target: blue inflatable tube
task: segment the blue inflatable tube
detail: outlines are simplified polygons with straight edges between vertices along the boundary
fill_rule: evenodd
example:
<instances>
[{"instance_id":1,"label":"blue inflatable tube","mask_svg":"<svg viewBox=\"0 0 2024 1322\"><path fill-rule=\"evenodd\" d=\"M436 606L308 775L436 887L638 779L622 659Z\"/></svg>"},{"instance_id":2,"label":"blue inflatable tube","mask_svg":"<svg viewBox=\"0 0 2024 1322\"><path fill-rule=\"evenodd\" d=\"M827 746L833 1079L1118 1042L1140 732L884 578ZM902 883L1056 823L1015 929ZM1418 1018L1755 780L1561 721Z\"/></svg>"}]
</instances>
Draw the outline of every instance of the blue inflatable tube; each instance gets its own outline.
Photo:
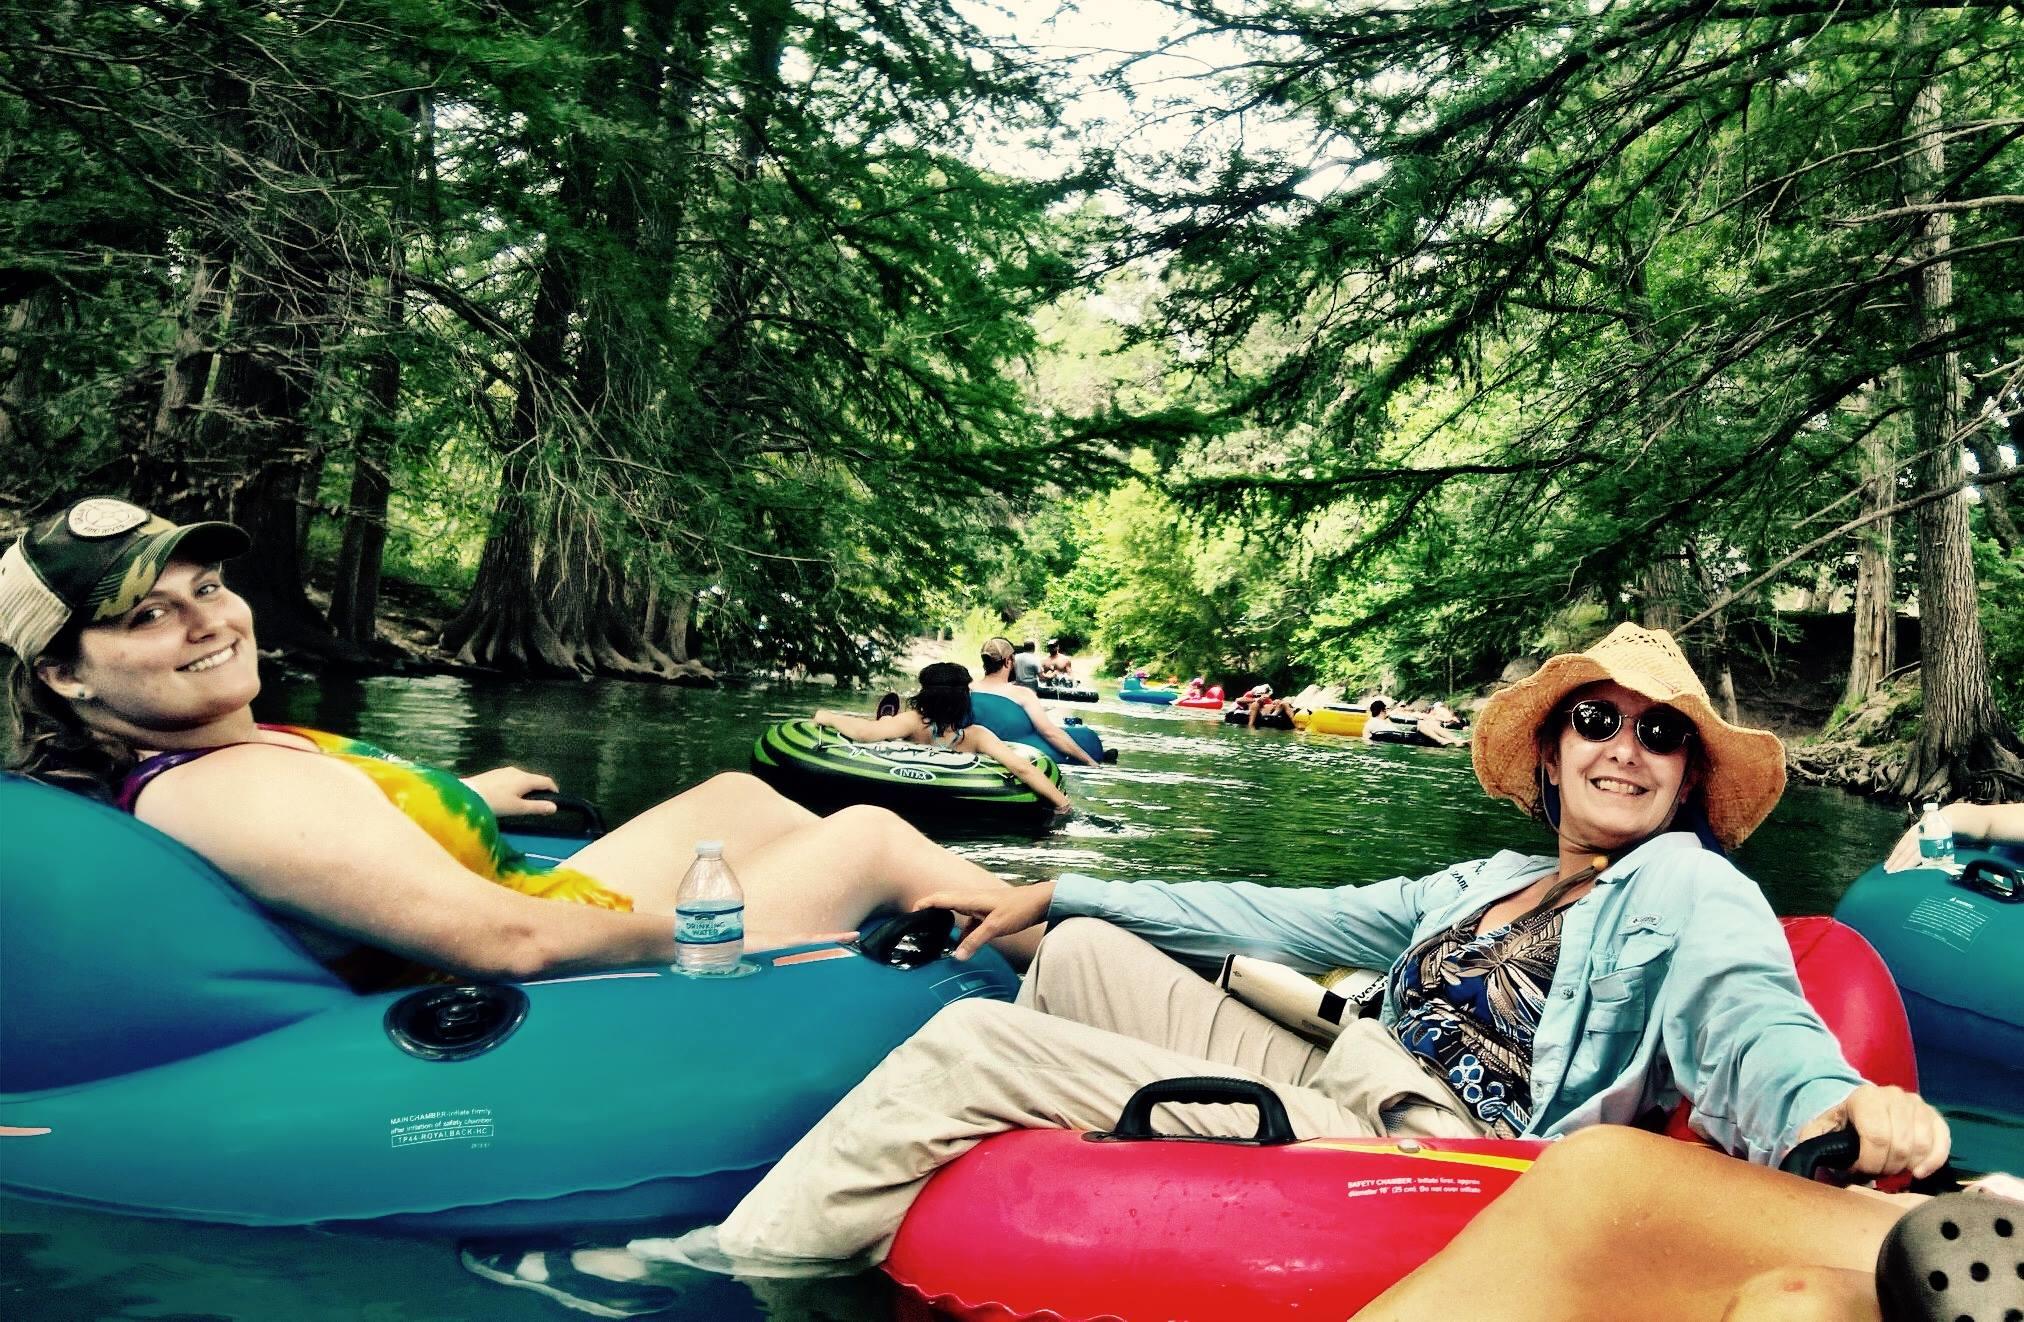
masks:
<instances>
[{"instance_id":1,"label":"blue inflatable tube","mask_svg":"<svg viewBox=\"0 0 2024 1322\"><path fill-rule=\"evenodd\" d=\"M1076 764L1060 757L1059 752L1038 731L1027 714L1016 702L996 694L972 690L971 698L973 718L1002 739L1054 758L1064 767ZM1106 752L1097 732L1071 716L1060 723L1065 734L1088 755L1100 763L1106 760Z\"/></svg>"},{"instance_id":2,"label":"blue inflatable tube","mask_svg":"<svg viewBox=\"0 0 2024 1322\"><path fill-rule=\"evenodd\" d=\"M361 996L341 984L206 862L131 818L64 792L6 776L0 784L0 1094L0 1192L114 1212L256 1226L346 1222L405 1232L481 1234L719 1217L835 1101L940 1006L969 996L1011 997L1017 981L996 953L904 972L832 946L754 956L761 971L744 979L689 979L657 966L474 990L443 987Z\"/></svg>"},{"instance_id":3,"label":"blue inflatable tube","mask_svg":"<svg viewBox=\"0 0 2024 1322\"><path fill-rule=\"evenodd\" d=\"M1121 700L1155 705L1170 705L1180 697L1180 690L1165 688L1148 688L1138 676L1127 676L1121 683L1118 696Z\"/></svg>"},{"instance_id":4,"label":"blue inflatable tube","mask_svg":"<svg viewBox=\"0 0 2024 1322\"><path fill-rule=\"evenodd\" d=\"M1957 859L1968 871L1962 878L1926 868L1891 873L1875 867L1849 886L1834 916L1862 934L1882 956L1902 994L1915 1048L1921 1093L1948 1113L1958 1165L1977 1170L2024 1170L2024 957L2024 883L2015 883L2014 898L2002 896L2024 858L2011 851L1997 853L1962 849Z\"/></svg>"}]
</instances>

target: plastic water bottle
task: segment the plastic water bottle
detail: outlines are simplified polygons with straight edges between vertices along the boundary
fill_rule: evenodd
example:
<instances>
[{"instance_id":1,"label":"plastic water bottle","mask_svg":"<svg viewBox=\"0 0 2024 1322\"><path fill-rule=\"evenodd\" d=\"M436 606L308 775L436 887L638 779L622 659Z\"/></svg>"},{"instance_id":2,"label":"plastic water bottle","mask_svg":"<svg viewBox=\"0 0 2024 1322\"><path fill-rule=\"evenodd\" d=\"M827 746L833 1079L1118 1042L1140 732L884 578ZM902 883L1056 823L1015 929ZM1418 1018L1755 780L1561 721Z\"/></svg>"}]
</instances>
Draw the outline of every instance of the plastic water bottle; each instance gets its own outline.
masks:
<instances>
[{"instance_id":1,"label":"plastic water bottle","mask_svg":"<svg viewBox=\"0 0 2024 1322\"><path fill-rule=\"evenodd\" d=\"M1938 804L1929 802L1925 804L1918 830L1920 855L1925 866L1949 872L1956 870L1954 835Z\"/></svg>"},{"instance_id":2,"label":"plastic water bottle","mask_svg":"<svg viewBox=\"0 0 2024 1322\"><path fill-rule=\"evenodd\" d=\"M733 873L722 857L722 843L717 841L697 841L695 857L677 892L677 970L692 975L733 975L750 970L742 959L744 943L744 895Z\"/></svg>"}]
</instances>

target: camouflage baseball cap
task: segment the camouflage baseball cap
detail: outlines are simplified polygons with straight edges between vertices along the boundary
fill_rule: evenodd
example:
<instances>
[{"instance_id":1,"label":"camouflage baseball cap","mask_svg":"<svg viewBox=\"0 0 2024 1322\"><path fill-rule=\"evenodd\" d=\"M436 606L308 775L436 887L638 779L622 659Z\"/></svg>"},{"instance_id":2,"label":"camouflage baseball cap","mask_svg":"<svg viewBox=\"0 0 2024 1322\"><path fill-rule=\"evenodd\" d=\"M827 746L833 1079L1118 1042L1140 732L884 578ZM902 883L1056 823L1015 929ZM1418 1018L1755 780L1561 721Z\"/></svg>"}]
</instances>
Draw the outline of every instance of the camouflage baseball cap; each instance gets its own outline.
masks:
<instances>
[{"instance_id":1,"label":"camouflage baseball cap","mask_svg":"<svg viewBox=\"0 0 2024 1322\"><path fill-rule=\"evenodd\" d=\"M25 660L33 660L77 617L91 623L122 615L150 592L173 554L180 550L188 557L204 561L225 560L250 549L249 535L235 525L216 521L179 525L120 499L100 496L83 499L30 528L0 559L0 641Z\"/></svg>"}]
</instances>

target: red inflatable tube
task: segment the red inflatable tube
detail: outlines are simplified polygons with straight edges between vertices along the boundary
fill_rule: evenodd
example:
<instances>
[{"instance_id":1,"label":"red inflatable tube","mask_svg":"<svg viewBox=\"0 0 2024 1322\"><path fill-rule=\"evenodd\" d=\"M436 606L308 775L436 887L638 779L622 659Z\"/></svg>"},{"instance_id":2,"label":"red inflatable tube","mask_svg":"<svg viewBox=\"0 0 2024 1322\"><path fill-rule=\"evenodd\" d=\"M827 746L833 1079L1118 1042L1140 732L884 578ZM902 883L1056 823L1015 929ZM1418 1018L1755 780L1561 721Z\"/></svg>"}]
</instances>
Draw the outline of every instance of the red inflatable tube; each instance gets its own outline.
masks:
<instances>
[{"instance_id":1,"label":"red inflatable tube","mask_svg":"<svg viewBox=\"0 0 2024 1322\"><path fill-rule=\"evenodd\" d=\"M1268 1317L1347 1318L1444 1246L1474 1215L1511 1185L1544 1147L1539 1141L1327 1139L1270 1146L1200 1141L1090 1141L1079 1133L1041 1129L994 1136L930 1179L902 1226L884 1268L908 1296L901 1314L1008 1322L1012 1319L1239 1322ZM1914 1056L1900 998L1879 956L1857 933L1827 917L1784 920L1802 988L1865 1078L1915 1088ZM1674 1131L1690 1138L1681 1107Z\"/></svg>"},{"instance_id":2,"label":"red inflatable tube","mask_svg":"<svg viewBox=\"0 0 2024 1322\"><path fill-rule=\"evenodd\" d=\"M1198 1322L1249 1322L1268 1317L1347 1318L1435 1252L1528 1167L1544 1143L1494 1140L1318 1140L1268 1148L1185 1141L1091 1143L1068 1131L1023 1131L992 1138L927 1184L903 1226L884 1269L937 1315L966 1319L1194 1319Z\"/></svg>"}]
</instances>

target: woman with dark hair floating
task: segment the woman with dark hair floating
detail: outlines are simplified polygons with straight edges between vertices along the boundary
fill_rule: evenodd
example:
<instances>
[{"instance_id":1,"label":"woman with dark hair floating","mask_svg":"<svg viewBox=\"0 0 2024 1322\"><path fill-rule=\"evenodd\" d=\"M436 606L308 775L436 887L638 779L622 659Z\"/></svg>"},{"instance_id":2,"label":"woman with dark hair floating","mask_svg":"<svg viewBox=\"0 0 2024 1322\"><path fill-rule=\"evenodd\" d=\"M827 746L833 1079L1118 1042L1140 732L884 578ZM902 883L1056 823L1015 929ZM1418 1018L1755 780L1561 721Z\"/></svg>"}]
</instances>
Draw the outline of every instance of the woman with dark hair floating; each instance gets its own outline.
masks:
<instances>
[{"instance_id":1,"label":"woman with dark hair floating","mask_svg":"<svg viewBox=\"0 0 2024 1322\"><path fill-rule=\"evenodd\" d=\"M970 696L971 674L960 664L939 661L924 668L919 675L920 689L897 714L867 718L822 708L814 713L813 720L857 741L902 740L976 754L998 762L1062 814L1070 810L1069 800L1030 760L972 717Z\"/></svg>"}]
</instances>

